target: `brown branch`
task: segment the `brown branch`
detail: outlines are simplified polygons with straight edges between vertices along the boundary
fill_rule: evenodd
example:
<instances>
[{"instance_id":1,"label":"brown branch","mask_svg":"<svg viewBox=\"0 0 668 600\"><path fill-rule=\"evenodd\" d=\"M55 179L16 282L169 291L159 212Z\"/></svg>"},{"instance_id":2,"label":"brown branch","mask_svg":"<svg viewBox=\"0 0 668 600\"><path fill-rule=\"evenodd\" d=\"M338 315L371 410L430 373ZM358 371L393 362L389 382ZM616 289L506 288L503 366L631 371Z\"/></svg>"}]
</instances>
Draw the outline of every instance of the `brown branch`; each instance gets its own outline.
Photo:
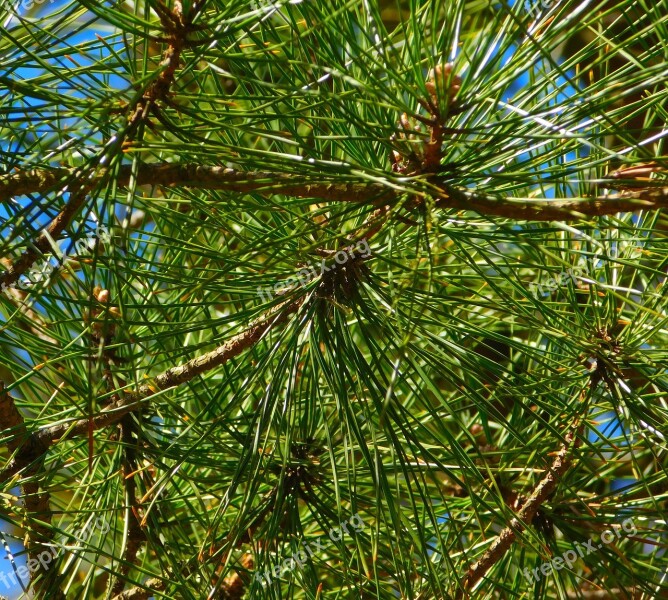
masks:
<instances>
[{"instance_id":1,"label":"brown branch","mask_svg":"<svg viewBox=\"0 0 668 600\"><path fill-rule=\"evenodd\" d=\"M395 198L397 194L393 189L380 184L320 182L292 174L267 172L247 172L224 167L199 165L194 163L165 163L161 164L138 164L136 180L137 185L157 185L187 187L210 190L214 189L244 193L258 191L270 194L282 194L300 197L311 197L329 201L369 201L371 196L378 195L387 199ZM73 175L76 169L58 168L15 173L0 176L0 202L6 201L14 196L29 193L45 193L57 186L64 179ZM116 181L119 186L127 186L131 180L133 165L122 165L119 169ZM103 178L104 174L93 175L92 181L98 181Z\"/></svg>"},{"instance_id":2,"label":"brown branch","mask_svg":"<svg viewBox=\"0 0 668 600\"><path fill-rule=\"evenodd\" d=\"M50 238L57 239L79 211L84 202L86 195L94 186L95 182L88 182L71 195L64 207L47 228L48 235L43 233L35 243L33 247L27 249L9 268L4 274L0 275L0 290L6 286L10 286L18 281L19 277L29 269L40 257L51 249L51 243ZM69 179L75 175L76 171L69 174Z\"/></svg>"},{"instance_id":3,"label":"brown branch","mask_svg":"<svg viewBox=\"0 0 668 600\"><path fill-rule=\"evenodd\" d=\"M47 491L41 493L39 483L33 480L21 483L25 511L23 527L26 531L24 545L28 552L29 564L38 565L30 570L31 581L38 596L41 590L50 589L53 599L64 598L63 594L55 585L51 560L47 562L39 558L41 553L46 552L51 557L51 547L47 545L53 539L53 532L50 526L52 514L49 505L49 495ZM16 432L6 442L9 452L20 454L23 448L20 440L25 438L27 430L22 416L16 407L13 397L4 388L4 383L0 381L0 429L7 435L13 428ZM34 476L40 471L41 460L33 460L33 446L29 444L26 448L31 459L25 461L26 470L25 477Z\"/></svg>"},{"instance_id":4,"label":"brown branch","mask_svg":"<svg viewBox=\"0 0 668 600\"><path fill-rule=\"evenodd\" d=\"M425 84L431 98L425 103L432 117L429 127L430 131L430 140L424 144L424 156L420 169L422 173L435 172L439 169L443 155L443 149L444 137L446 132L445 121L448 114L448 110L459 90L462 82L460 77L452 73L453 64L449 63L436 65Z\"/></svg>"},{"instance_id":5,"label":"brown branch","mask_svg":"<svg viewBox=\"0 0 668 600\"><path fill-rule=\"evenodd\" d=\"M122 561L119 568L119 572L111 588L111 594L116 596L122 592L127 582L127 575L137 559L138 552L142 545L146 541L146 537L138 519L138 514L137 510L139 506L136 495L136 483L135 478L138 466L136 454L136 447L137 443L134 437L136 427L131 415L127 414L120 421L121 439L124 445L123 454L122 474L126 500L125 517L127 524L127 534Z\"/></svg>"},{"instance_id":6,"label":"brown branch","mask_svg":"<svg viewBox=\"0 0 668 600\"><path fill-rule=\"evenodd\" d=\"M487 572L508 550L516 538L517 533L523 531L532 521L541 506L555 489L572 464L571 449L579 443L578 436L580 417L577 417L572 428L565 436L563 445L557 454L548 472L538 484L516 515L510 522L509 526L503 530L480 559L470 567L455 595L455 600L460 600L484 577Z\"/></svg>"},{"instance_id":7,"label":"brown branch","mask_svg":"<svg viewBox=\"0 0 668 600\"><path fill-rule=\"evenodd\" d=\"M48 427L30 435L26 441L18 450L16 456L4 470L0 472L0 482L4 481L30 464L39 460L52 444L65 436L69 438L88 435L90 427L99 429L119 422L123 416L146 405L152 396L161 391L174 387L191 380L197 376L227 362L258 342L269 329L283 322L302 305L305 298L301 297L278 305L256 320L248 329L232 338L214 350L176 367L171 368L140 387L137 391L118 398L92 419L81 419L69 424L65 423Z\"/></svg>"},{"instance_id":8,"label":"brown branch","mask_svg":"<svg viewBox=\"0 0 668 600\"><path fill-rule=\"evenodd\" d=\"M33 247L28 249L10 266L9 270L0 276L0 289L15 283L23 273L27 271L41 255L50 250L50 238L58 239L62 233L82 207L88 192L105 182L109 174L107 170L85 178L80 169L57 169L51 172L47 170L32 170L14 175L0 177L0 202L19 194L39 192L45 191L64 181L68 181L67 187L73 192L65 206L52 222L47 229L49 236L42 234ZM169 36L170 43L163 56L157 78L151 83L146 91L130 108L127 129L122 133L122 137L127 140L132 139L140 125L152 111L159 111L158 101L167 100L179 63L182 50L185 45L190 23L184 22L180 0L175 0L173 13L166 15L159 12L162 24ZM131 171L125 165L128 179Z\"/></svg>"},{"instance_id":9,"label":"brown branch","mask_svg":"<svg viewBox=\"0 0 668 600\"><path fill-rule=\"evenodd\" d=\"M32 309L32 308L26 301L28 293L22 290L11 287L7 289L10 300L22 317L19 321L19 325L23 330L31 333L47 344L58 345L57 341L47 333L49 327L41 315ZM10 267L11 261L2 257L0 263Z\"/></svg>"},{"instance_id":10,"label":"brown branch","mask_svg":"<svg viewBox=\"0 0 668 600\"><path fill-rule=\"evenodd\" d=\"M10 452L17 450L21 445L20 439L25 437L26 429L23 418L15 405L14 398L4 389L4 382L0 382L0 425L3 435L11 435L11 428L17 431L5 442Z\"/></svg>"},{"instance_id":11,"label":"brown branch","mask_svg":"<svg viewBox=\"0 0 668 600\"><path fill-rule=\"evenodd\" d=\"M283 303L275 307L250 326L247 330L210 352L181 365L171 368L140 387L138 391L127 395L115 401L92 420L94 429L108 426L119 421L122 416L143 406L150 397L161 391L174 387L191 380L199 375L225 363L259 341L266 331L276 325L285 321L289 315L297 311L303 301L303 297L296 300ZM49 445L64 436L73 437L84 435L88 432L89 419L81 419L74 423L57 425L41 430L38 434L39 439Z\"/></svg>"},{"instance_id":12,"label":"brown branch","mask_svg":"<svg viewBox=\"0 0 668 600\"><path fill-rule=\"evenodd\" d=\"M125 591L113 597L113 600L146 600L155 595L154 592L163 591L166 587L166 582L163 580L154 578L146 581L142 587L135 587Z\"/></svg>"},{"instance_id":13,"label":"brown branch","mask_svg":"<svg viewBox=\"0 0 668 600\"><path fill-rule=\"evenodd\" d=\"M549 221L554 220L567 221L614 214L621 212L633 212L644 209L654 210L668 207L668 187L657 187L624 191L615 196L601 196L589 199L547 200L520 200L509 198L499 198L486 194L480 194L473 191L457 189L441 185L435 192L437 206L443 208L455 208L475 211L484 216L496 216L519 220Z\"/></svg>"},{"instance_id":14,"label":"brown branch","mask_svg":"<svg viewBox=\"0 0 668 600\"><path fill-rule=\"evenodd\" d=\"M348 201L383 205L399 198L403 192L386 184L359 182L351 183L329 182L286 173L240 171L229 168L188 163L139 164L136 180L137 185L158 185L210 190L221 190L241 193L258 192L266 194L280 194L336 202ZM484 216L536 221L573 220L645 209L652 210L668 207L668 187L656 187L624 190L614 196L600 196L592 198L557 200L529 200L497 197L489 194L455 188L443 183L435 176L428 181L430 187L426 192L435 198L437 206L444 209L470 210ZM75 169L61 168L57 169L37 169L0 176L0 202L8 200L14 196L29 193L46 193L74 175ZM130 184L133 165L123 165L119 168L116 182L120 187ZM89 180L95 185L108 175L100 172Z\"/></svg>"},{"instance_id":15,"label":"brown branch","mask_svg":"<svg viewBox=\"0 0 668 600\"><path fill-rule=\"evenodd\" d=\"M157 101L167 101L170 93L171 87L175 80L175 74L179 64L183 48L187 45L187 37L191 27L191 21L196 16L196 12L191 12L187 22L184 18L181 0L175 0L172 11L161 2L155 3L154 8L158 14L163 28L167 36L168 44L159 66L158 75L151 83L143 95L132 107L128 122L128 128L125 134L127 140L133 139L141 123L145 122L151 112L159 113L160 109Z\"/></svg>"}]
</instances>

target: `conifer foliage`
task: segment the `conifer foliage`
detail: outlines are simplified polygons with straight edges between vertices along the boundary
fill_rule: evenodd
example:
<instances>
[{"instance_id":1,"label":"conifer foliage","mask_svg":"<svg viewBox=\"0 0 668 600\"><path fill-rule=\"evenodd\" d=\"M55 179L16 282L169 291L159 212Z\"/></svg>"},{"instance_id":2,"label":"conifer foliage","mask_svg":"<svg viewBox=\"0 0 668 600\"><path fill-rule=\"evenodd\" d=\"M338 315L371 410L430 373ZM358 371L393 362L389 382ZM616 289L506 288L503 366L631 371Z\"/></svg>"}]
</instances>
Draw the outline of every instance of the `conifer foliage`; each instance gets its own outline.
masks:
<instances>
[{"instance_id":1,"label":"conifer foliage","mask_svg":"<svg viewBox=\"0 0 668 600\"><path fill-rule=\"evenodd\" d=\"M668 302L664 289L668 251L664 210L667 205L668 0L275 0L5 1L0 10L0 465L3 559L0 594L45 598L310 599L667 598Z\"/></svg>"}]
</instances>

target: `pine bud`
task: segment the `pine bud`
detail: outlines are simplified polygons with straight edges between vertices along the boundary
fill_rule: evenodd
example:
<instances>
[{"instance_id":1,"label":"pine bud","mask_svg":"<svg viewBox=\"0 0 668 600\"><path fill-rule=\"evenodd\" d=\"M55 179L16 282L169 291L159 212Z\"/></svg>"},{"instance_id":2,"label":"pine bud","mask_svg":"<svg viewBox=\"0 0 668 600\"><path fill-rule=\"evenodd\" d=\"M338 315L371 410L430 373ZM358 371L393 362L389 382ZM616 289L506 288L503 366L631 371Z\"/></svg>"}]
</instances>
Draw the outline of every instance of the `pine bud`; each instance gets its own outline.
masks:
<instances>
[{"instance_id":1,"label":"pine bud","mask_svg":"<svg viewBox=\"0 0 668 600\"><path fill-rule=\"evenodd\" d=\"M452 73L453 65L450 63L436 65L429 73L425 85L432 98L434 104L438 105L438 98L447 97L450 103L459 91L461 87L462 79L457 75Z\"/></svg>"}]
</instances>

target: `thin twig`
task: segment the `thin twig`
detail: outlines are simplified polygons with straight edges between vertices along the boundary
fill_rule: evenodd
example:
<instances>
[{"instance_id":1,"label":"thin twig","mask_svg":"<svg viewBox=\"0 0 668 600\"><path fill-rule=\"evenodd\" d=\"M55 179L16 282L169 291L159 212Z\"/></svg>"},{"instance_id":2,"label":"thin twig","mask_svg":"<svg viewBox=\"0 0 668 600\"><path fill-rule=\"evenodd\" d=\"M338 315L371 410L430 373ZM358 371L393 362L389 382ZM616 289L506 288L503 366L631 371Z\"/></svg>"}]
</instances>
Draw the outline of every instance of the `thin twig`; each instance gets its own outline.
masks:
<instances>
[{"instance_id":1,"label":"thin twig","mask_svg":"<svg viewBox=\"0 0 668 600\"><path fill-rule=\"evenodd\" d=\"M52 444L65 436L69 438L87 436L92 423L93 429L99 429L119 422L123 416L148 404L151 397L160 392L187 382L235 357L258 342L268 330L283 322L303 304L304 296L299 298L281 303L260 317L247 329L214 350L176 367L171 368L141 386L136 392L124 395L113 402L104 410L91 419L82 419L45 428L30 435L26 441L18 450L15 457L5 469L0 472L0 482L5 481L26 466L39 460Z\"/></svg>"},{"instance_id":2,"label":"thin twig","mask_svg":"<svg viewBox=\"0 0 668 600\"><path fill-rule=\"evenodd\" d=\"M22 316L19 320L18 324L21 329L32 334L44 342L55 346L59 345L57 341L47 333L48 327L47 323L43 320L39 314L34 311L30 304L26 302L27 293L23 291L10 288L9 292L11 301Z\"/></svg>"},{"instance_id":3,"label":"thin twig","mask_svg":"<svg viewBox=\"0 0 668 600\"><path fill-rule=\"evenodd\" d=\"M565 435L563 444L547 473L534 489L515 517L510 522L509 526L503 530L480 559L470 567L455 595L455 600L461 600L485 575L492 566L498 562L511 546L516 537L517 533L525 529L527 524L530 524L540 507L555 489L572 464L572 449L579 444L580 415L578 416L569 432Z\"/></svg>"},{"instance_id":4,"label":"thin twig","mask_svg":"<svg viewBox=\"0 0 668 600\"><path fill-rule=\"evenodd\" d=\"M69 225L84 203L87 193L94 187L96 180L88 182L71 195L63 208L46 229L46 233L42 233L32 247L27 249L20 257L11 264L6 272L0 276L0 289L16 283L21 275L30 269L40 256L50 251L52 239L58 239L60 235ZM76 170L68 175L68 179L75 175Z\"/></svg>"},{"instance_id":5,"label":"thin twig","mask_svg":"<svg viewBox=\"0 0 668 600\"><path fill-rule=\"evenodd\" d=\"M135 587L125 591L113 597L113 600L146 600L155 595L154 592L163 591L166 587L166 582L161 579L154 578L146 581L142 587Z\"/></svg>"},{"instance_id":6,"label":"thin twig","mask_svg":"<svg viewBox=\"0 0 668 600\"><path fill-rule=\"evenodd\" d=\"M65 597L57 587L52 574L52 565L39 559L40 554L45 550L51 556L51 547L47 545L53 538L53 531L50 526L52 516L49 504L49 492L40 492L40 485L35 479L21 483L25 509L24 526L26 532L24 544L28 552L29 559L39 566L30 570L31 580L37 593L48 588L52 598L56 599ZM3 432L7 433L14 429L16 433L10 437L6 443L10 452L20 454L23 447L20 440L26 436L26 427L22 416L16 407L13 397L4 388L4 383L0 381L0 428ZM24 474L26 479L38 474L41 466L41 461L32 461Z\"/></svg>"},{"instance_id":7,"label":"thin twig","mask_svg":"<svg viewBox=\"0 0 668 600\"><path fill-rule=\"evenodd\" d=\"M44 342L55 346L59 346L57 340L48 334L48 325L41 314L36 312L26 300L28 296L28 292L11 287L7 290L9 295L10 300L14 305L22 318L19 319L19 325L22 329L31 333ZM11 262L7 259L0 259L0 263L10 266Z\"/></svg>"},{"instance_id":8,"label":"thin twig","mask_svg":"<svg viewBox=\"0 0 668 600\"><path fill-rule=\"evenodd\" d=\"M136 562L138 553L146 538L144 531L139 522L136 511L139 505L136 495L136 482L135 478L138 466L136 451L137 442L132 434L136 434L136 427L132 415L127 414L120 421L121 439L124 445L123 450L123 462L122 469L123 485L125 489L125 516L127 531L127 535L124 541L123 557L110 592L115 596L122 592L127 582L127 575Z\"/></svg>"}]
</instances>

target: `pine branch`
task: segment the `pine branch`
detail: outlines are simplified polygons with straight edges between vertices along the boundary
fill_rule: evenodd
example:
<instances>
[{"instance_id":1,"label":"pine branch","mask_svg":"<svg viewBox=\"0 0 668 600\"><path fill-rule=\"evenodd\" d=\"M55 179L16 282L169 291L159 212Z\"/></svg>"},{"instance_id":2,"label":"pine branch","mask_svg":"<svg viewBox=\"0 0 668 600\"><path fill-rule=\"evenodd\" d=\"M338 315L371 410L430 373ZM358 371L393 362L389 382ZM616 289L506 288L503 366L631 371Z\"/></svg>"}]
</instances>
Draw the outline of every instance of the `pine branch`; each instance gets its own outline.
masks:
<instances>
[{"instance_id":1,"label":"pine branch","mask_svg":"<svg viewBox=\"0 0 668 600\"><path fill-rule=\"evenodd\" d=\"M30 435L24 445L19 441L27 432L21 416L15 406L12 398L0 388L0 425L5 429L19 428L19 434L11 438L8 444L10 451L16 451L16 456L0 474L0 481L4 481L24 468L28 467L27 475L33 475L37 470L50 446L65 435L71 437L88 435L91 430L112 425L122 420L130 412L142 408L154 394L186 382L228 361L259 341L269 329L283 322L302 305L304 297L280 304L258 319L246 330L211 352L168 370L142 386L139 390L118 400L91 420L83 418L72 425L63 424L51 427ZM44 504L48 504L48 492L40 495L38 485L32 482L24 489L27 513L33 512L38 513L41 521L50 522L50 513L45 513ZM126 557L132 563L139 548L137 530L133 528L133 535L126 547ZM43 548L43 537L52 530L47 527L38 530L40 544L26 543L31 559ZM42 576L36 583L36 589L40 589L45 585L53 585L50 580ZM113 591L117 593L123 577ZM37 576L41 573L37 571L32 574ZM131 486L132 494L135 487Z\"/></svg>"},{"instance_id":2,"label":"pine branch","mask_svg":"<svg viewBox=\"0 0 668 600\"><path fill-rule=\"evenodd\" d=\"M51 239L58 239L60 235L69 225L84 204L87 192L94 188L94 183L90 182L73 192L61 211L46 229L47 233L42 233L33 246L25 251L9 268L4 274L0 275L0 288L4 291L5 287L16 283L21 275L30 269L37 260L51 249ZM71 173L73 178L76 173Z\"/></svg>"},{"instance_id":3,"label":"pine branch","mask_svg":"<svg viewBox=\"0 0 668 600\"><path fill-rule=\"evenodd\" d=\"M389 199L396 197L394 190L381 184L324 182L287 173L242 171L224 167L200 165L192 163L165 163L161 164L141 164L137 166L136 185L156 185L186 187L196 189L232 191L242 193L253 192L315 198L325 201L368 201L374 197ZM0 176L0 202L9 201L13 196L31 193L45 193L58 186L61 181L74 175L77 170L69 168L35 169ZM132 179L133 165L121 165L116 180L118 186L127 186ZM91 177L92 182L100 182L106 177L107 173L99 173Z\"/></svg>"},{"instance_id":4,"label":"pine branch","mask_svg":"<svg viewBox=\"0 0 668 600\"><path fill-rule=\"evenodd\" d=\"M138 519L136 511L139 505L136 495L136 483L135 478L138 467L136 452L137 441L133 438L136 433L136 427L132 415L126 414L120 421L121 439L124 444L123 452L122 475L126 501L125 513L124 517L126 521L127 533L124 543L123 558L111 589L111 593L116 596L122 592L127 582L127 575L137 560L137 555L146 538Z\"/></svg>"},{"instance_id":5,"label":"pine branch","mask_svg":"<svg viewBox=\"0 0 668 600\"><path fill-rule=\"evenodd\" d=\"M113 597L113 600L146 600L155 595L154 592L163 591L166 587L166 582L163 580L155 578L146 581L145 585L141 587L135 587L125 591Z\"/></svg>"},{"instance_id":6,"label":"pine branch","mask_svg":"<svg viewBox=\"0 0 668 600\"><path fill-rule=\"evenodd\" d=\"M48 427L30 435L27 441L17 451L17 455L0 474L0 482L5 481L26 466L40 459L51 445L65 436L70 438L88 435L90 427L98 429L117 423L128 413L140 409L149 403L151 397L160 392L187 382L235 357L258 342L272 328L282 323L302 305L305 298L301 297L278 305L257 319L248 329L232 338L211 352L195 358L184 364L171 368L140 387L136 392L125 395L113 402L105 409L91 419L80 419L73 423L65 423Z\"/></svg>"},{"instance_id":7,"label":"pine branch","mask_svg":"<svg viewBox=\"0 0 668 600\"><path fill-rule=\"evenodd\" d=\"M93 419L93 428L97 429L116 423L127 413L134 411L147 404L149 399L157 393L179 385L193 379L197 376L223 364L258 342L269 329L285 321L289 315L297 311L304 299L299 299L278 305L261 317L246 330L211 352L195 358L184 364L167 370L148 383L141 386L138 391L127 395L113 403ZM89 425L89 419L82 419L72 424L63 424L50 427L39 432L39 438L49 445L64 436L71 437L81 436L87 433Z\"/></svg>"},{"instance_id":8,"label":"pine branch","mask_svg":"<svg viewBox=\"0 0 668 600\"><path fill-rule=\"evenodd\" d=\"M137 185L158 185L208 190L221 190L241 193L258 192L270 195L276 194L334 202L352 202L380 204L399 199L404 192L384 184L359 182L351 183L330 182L284 173L241 171L229 168L188 163L140 164L135 180ZM500 217L518 220L548 221L555 220L578 220L594 217L641 210L655 210L668 207L668 187L653 187L624 190L613 196L599 196L591 198L558 200L525 200L498 197L488 194L455 188L444 184L437 178L431 176L429 193L434 198L438 207L445 209L470 210L487 217ZM75 169L61 168L52 170L38 169L0 176L0 202L9 200L12 196L30 193L46 193L74 175ZM133 165L121 165L116 181L119 186L127 186L131 181ZM107 175L106 171L92 177L91 182L100 183ZM405 179L396 183L405 185Z\"/></svg>"},{"instance_id":9,"label":"pine branch","mask_svg":"<svg viewBox=\"0 0 668 600\"><path fill-rule=\"evenodd\" d=\"M21 484L25 510L24 525L26 532L24 544L28 552L29 559L39 566L30 570L31 581L35 590L39 594L40 590L49 589L54 599L64 598L62 592L56 587L52 562L46 563L38 558L42 552L47 552L51 557L51 547L47 545L53 539L53 531L50 525L52 516L49 504L49 492L40 492L40 485L36 480L26 481ZM22 448L20 440L25 437L27 430L22 416L16 407L13 397L4 389L4 383L0 381L0 428L6 432L15 428L16 432L6 443L9 451L21 453ZM24 474L25 478L37 476L41 469L41 461L28 459L24 464L28 467ZM30 451L33 446L27 446Z\"/></svg>"},{"instance_id":10,"label":"pine branch","mask_svg":"<svg viewBox=\"0 0 668 600\"><path fill-rule=\"evenodd\" d=\"M482 579L492 566L498 562L508 550L516 538L517 533L525 529L532 521L540 507L556 488L563 477L570 468L573 460L572 449L578 445L580 440L579 434L581 417L577 416L570 430L564 437L564 442L547 473L534 489L515 517L510 522L509 526L503 530L480 559L470 567L454 597L457 600L461 600Z\"/></svg>"},{"instance_id":11,"label":"pine branch","mask_svg":"<svg viewBox=\"0 0 668 600\"><path fill-rule=\"evenodd\" d=\"M29 332L47 344L57 346L58 342L51 336L47 333L48 326L42 315L35 311L30 304L26 301L28 293L22 290L14 288L9 288L8 292L10 300L22 317L19 322L20 327L25 331ZM6 259L0 259L0 263L7 264L11 262Z\"/></svg>"},{"instance_id":12,"label":"pine branch","mask_svg":"<svg viewBox=\"0 0 668 600\"><path fill-rule=\"evenodd\" d=\"M181 57L182 50L187 45L187 37L192 25L192 20L197 14L196 10L191 10L186 20L184 16L181 0L175 0L174 9L170 10L159 2L154 5L167 39L168 44L159 67L159 75L153 81L141 98L136 102L130 113L127 130L125 134L127 141L134 138L140 125L145 122L149 115L153 112L159 113L159 101L167 101Z\"/></svg>"},{"instance_id":13,"label":"pine branch","mask_svg":"<svg viewBox=\"0 0 668 600\"><path fill-rule=\"evenodd\" d=\"M98 185L102 185L107 180L109 173L105 168L97 173L91 168L89 173L83 175L82 168L56 170L65 176L54 181L45 171L31 170L26 178L19 176L19 186L38 180L41 186L50 183L49 187L64 180L68 182L65 189L69 189L72 194L62 210L47 228L48 235L43 233L34 245L23 253L0 278L0 290L13 284L50 248L51 239L58 239L61 233L66 229L83 206L87 194ZM188 21L184 21L183 10L180 0L175 0L173 13L165 14L166 8L159 12L162 24L170 41L161 61L157 76L149 86L147 90L128 110L129 115L127 125L112 145L107 144L95 162L100 164L102 155L113 147L121 145L123 140L130 140L134 138L141 124L145 122L151 112L159 111L158 102L167 100L179 63L182 49L186 44L186 39L191 25L191 21L197 14L194 10L190 11ZM28 188L24 193L31 193L29 183ZM0 202L4 201L0 191ZM0 181L1 190L4 182Z\"/></svg>"},{"instance_id":14,"label":"pine branch","mask_svg":"<svg viewBox=\"0 0 668 600\"><path fill-rule=\"evenodd\" d=\"M436 205L442 208L454 208L472 210L483 216L495 216L518 220L549 221L556 220L565 221L580 220L588 218L616 214L622 212L635 212L639 210L656 210L668 207L668 187L656 187L624 191L614 196L599 196L587 199L547 200L518 200L510 198L498 198L488 195L443 186L437 196Z\"/></svg>"}]
</instances>

